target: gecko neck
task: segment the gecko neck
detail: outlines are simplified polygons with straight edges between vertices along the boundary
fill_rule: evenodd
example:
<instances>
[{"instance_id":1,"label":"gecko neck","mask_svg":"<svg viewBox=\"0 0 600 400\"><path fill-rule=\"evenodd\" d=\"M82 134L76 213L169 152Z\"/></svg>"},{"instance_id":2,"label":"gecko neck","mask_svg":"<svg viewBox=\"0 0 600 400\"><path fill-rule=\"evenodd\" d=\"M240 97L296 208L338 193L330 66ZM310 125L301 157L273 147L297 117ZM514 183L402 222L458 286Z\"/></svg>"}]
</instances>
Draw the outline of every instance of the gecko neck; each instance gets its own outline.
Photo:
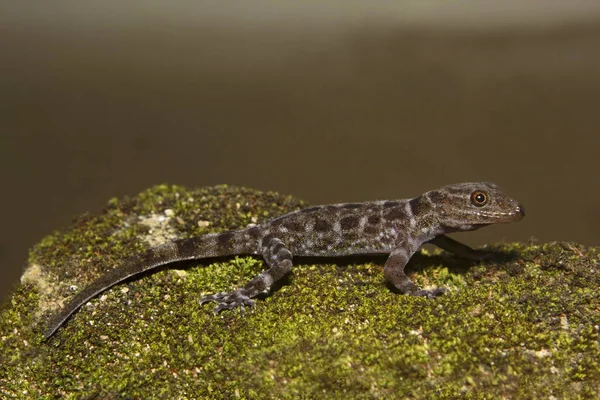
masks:
<instances>
[{"instance_id":1,"label":"gecko neck","mask_svg":"<svg viewBox=\"0 0 600 400\"><path fill-rule=\"evenodd\" d=\"M447 233L447 228L443 226L439 223L439 212L435 207L430 198L425 194L408 201L408 208L413 217L409 220L410 226L404 226L405 230L408 234L407 236L423 243L428 241L440 235ZM406 224L408 221L400 221L398 222Z\"/></svg>"}]
</instances>

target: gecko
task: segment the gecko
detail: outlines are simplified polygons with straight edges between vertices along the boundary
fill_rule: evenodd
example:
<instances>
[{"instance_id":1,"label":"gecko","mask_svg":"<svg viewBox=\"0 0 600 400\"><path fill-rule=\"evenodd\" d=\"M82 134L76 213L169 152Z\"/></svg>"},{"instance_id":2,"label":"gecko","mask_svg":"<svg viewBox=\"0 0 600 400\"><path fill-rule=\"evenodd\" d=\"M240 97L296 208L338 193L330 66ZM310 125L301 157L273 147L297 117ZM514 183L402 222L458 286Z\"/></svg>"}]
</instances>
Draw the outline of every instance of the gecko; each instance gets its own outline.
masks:
<instances>
[{"instance_id":1,"label":"gecko","mask_svg":"<svg viewBox=\"0 0 600 400\"><path fill-rule=\"evenodd\" d=\"M424 243L430 243L466 259L483 260L490 254L476 250L447 236L448 233L473 230L492 224L520 221L526 215L523 206L503 192L496 184L488 182L472 182L448 185L409 199L333 204L304 208L243 229L210 234L168 242L150 249L140 255L131 257L118 266L106 272L81 291L60 311L51 319L44 334L48 339L83 305L102 292L127 279L164 265L180 261L240 255L261 256L268 268L241 287L230 292L223 292L206 296L200 299L200 303L216 302L215 313L230 309L255 306L253 298L262 293L268 293L273 285L292 270L294 256L324 257L389 254L382 271L385 279L394 291L404 294L434 298L448 292L444 287L428 290L419 288L403 271L412 256Z\"/></svg>"}]
</instances>

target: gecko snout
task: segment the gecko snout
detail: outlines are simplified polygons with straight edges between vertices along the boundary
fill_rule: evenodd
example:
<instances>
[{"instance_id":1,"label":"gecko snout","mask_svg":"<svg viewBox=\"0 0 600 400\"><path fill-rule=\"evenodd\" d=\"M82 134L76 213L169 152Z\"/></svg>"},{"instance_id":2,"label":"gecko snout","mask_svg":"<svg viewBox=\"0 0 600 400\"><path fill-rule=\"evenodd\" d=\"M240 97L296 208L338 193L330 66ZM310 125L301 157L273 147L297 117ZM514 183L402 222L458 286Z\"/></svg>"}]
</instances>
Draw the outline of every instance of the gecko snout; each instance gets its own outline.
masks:
<instances>
[{"instance_id":1,"label":"gecko snout","mask_svg":"<svg viewBox=\"0 0 600 400\"><path fill-rule=\"evenodd\" d=\"M525 212L524 208L521 204L517 204L516 208L515 209L515 213L518 217L519 215L519 219L523 218L525 216Z\"/></svg>"}]
</instances>

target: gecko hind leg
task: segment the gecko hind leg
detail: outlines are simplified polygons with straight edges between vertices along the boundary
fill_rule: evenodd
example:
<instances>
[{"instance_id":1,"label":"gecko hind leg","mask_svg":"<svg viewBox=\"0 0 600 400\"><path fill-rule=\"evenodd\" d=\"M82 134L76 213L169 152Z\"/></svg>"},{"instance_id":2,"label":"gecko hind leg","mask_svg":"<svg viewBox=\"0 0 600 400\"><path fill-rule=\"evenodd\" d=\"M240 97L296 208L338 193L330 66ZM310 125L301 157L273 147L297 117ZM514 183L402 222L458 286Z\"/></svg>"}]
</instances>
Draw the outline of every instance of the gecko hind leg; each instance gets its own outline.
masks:
<instances>
[{"instance_id":1,"label":"gecko hind leg","mask_svg":"<svg viewBox=\"0 0 600 400\"><path fill-rule=\"evenodd\" d=\"M291 271L293 265L291 252L283 243L280 239L275 238L271 238L263 247L262 255L269 268L249 281L246 285L231 292L223 292L206 296L200 299L200 305L210 301L217 302L214 313L239 307L243 310L245 305L251 307L256 304L252 299L259 294L268 292L273 284Z\"/></svg>"}]
</instances>

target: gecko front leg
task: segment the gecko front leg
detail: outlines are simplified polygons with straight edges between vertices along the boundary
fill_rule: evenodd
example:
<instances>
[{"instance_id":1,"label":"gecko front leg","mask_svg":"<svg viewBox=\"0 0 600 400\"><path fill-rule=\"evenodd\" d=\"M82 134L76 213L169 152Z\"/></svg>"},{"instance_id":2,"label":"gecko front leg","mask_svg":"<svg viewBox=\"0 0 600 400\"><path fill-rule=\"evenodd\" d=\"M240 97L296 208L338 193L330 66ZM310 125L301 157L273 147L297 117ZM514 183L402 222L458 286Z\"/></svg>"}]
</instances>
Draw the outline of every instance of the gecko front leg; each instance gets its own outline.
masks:
<instances>
[{"instance_id":1,"label":"gecko front leg","mask_svg":"<svg viewBox=\"0 0 600 400\"><path fill-rule=\"evenodd\" d=\"M268 292L273 284L291 271L293 265L292 260L293 257L291 252L279 238L269 238L263 246L262 255L269 268L249 281L246 285L231 292L223 292L203 297L200 301L200 304L211 301L218 302L213 312L217 313L223 310L232 309L236 307L254 306L255 302L251 299L261 293Z\"/></svg>"},{"instance_id":2,"label":"gecko front leg","mask_svg":"<svg viewBox=\"0 0 600 400\"><path fill-rule=\"evenodd\" d=\"M491 252L472 249L472 248L445 235L441 235L429 241L428 243L432 244L448 252L450 252L464 259L475 261L481 261L493 259L496 255L495 253Z\"/></svg>"},{"instance_id":3,"label":"gecko front leg","mask_svg":"<svg viewBox=\"0 0 600 400\"><path fill-rule=\"evenodd\" d=\"M392 251L384 266L384 276L390 284L404 294L409 294L415 296L424 296L430 298L434 298L443 294L448 291L445 287L432 290L419 289L410 279L405 273L404 269L409 260L419 247L407 240L402 240Z\"/></svg>"}]
</instances>

